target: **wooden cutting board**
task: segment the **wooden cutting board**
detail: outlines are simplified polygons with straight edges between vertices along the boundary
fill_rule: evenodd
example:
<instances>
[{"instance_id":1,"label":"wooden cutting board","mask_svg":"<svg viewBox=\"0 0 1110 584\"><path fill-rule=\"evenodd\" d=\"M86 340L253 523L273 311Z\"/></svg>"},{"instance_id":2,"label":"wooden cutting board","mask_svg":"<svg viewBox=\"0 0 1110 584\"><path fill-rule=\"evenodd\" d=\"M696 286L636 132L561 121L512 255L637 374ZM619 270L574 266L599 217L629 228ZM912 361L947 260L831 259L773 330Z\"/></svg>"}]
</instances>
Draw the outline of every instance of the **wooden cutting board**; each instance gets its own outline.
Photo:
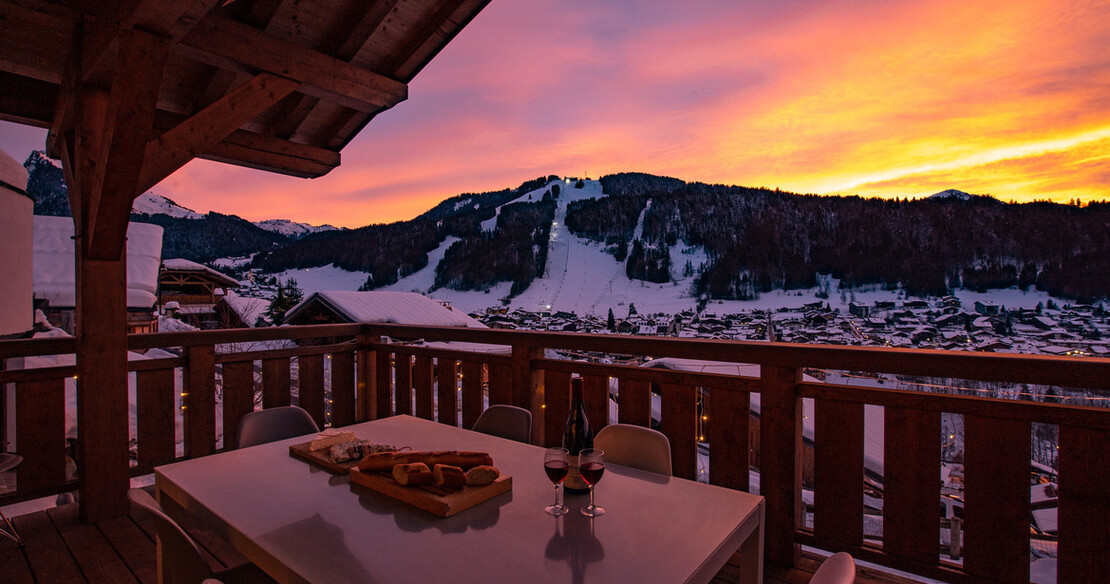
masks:
<instances>
[{"instance_id":1,"label":"wooden cutting board","mask_svg":"<svg viewBox=\"0 0 1110 584\"><path fill-rule=\"evenodd\" d=\"M375 472L363 472L356 467L350 469L351 481L392 498L442 517L449 517L511 490L512 484L511 476L503 474L493 483L483 486L468 486L458 490L441 488L429 485L415 486L406 486L398 484L387 471Z\"/></svg>"},{"instance_id":2,"label":"wooden cutting board","mask_svg":"<svg viewBox=\"0 0 1110 584\"><path fill-rule=\"evenodd\" d=\"M289 448L291 455L301 459L335 474L346 474L348 470L358 464L360 460L354 460L342 463L336 463L331 461L328 456L329 448L313 451L309 450L310 441L305 443L292 445Z\"/></svg>"}]
</instances>

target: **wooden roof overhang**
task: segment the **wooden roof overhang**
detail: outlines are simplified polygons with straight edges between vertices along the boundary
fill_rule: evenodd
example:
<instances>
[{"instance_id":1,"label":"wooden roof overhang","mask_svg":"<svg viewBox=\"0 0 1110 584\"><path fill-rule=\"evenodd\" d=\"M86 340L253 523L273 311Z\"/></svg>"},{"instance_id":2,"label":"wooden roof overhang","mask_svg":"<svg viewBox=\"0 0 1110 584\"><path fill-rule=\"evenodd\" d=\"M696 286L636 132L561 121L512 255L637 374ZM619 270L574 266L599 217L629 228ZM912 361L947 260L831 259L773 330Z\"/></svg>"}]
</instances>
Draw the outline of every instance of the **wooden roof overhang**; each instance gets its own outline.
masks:
<instances>
[{"instance_id":1,"label":"wooden roof overhang","mask_svg":"<svg viewBox=\"0 0 1110 584\"><path fill-rule=\"evenodd\" d=\"M0 0L0 119L48 128L47 153L62 161L75 228L79 459L82 519L92 521L127 513L128 463L125 273L125 236L133 199L197 157L301 177L321 177L340 163L340 151L374 116L407 98L407 84L490 0L63 0ZM213 378L190 378L185 381L190 393L214 396ZM185 355L190 361L214 358L204 352Z\"/></svg>"}]
</instances>

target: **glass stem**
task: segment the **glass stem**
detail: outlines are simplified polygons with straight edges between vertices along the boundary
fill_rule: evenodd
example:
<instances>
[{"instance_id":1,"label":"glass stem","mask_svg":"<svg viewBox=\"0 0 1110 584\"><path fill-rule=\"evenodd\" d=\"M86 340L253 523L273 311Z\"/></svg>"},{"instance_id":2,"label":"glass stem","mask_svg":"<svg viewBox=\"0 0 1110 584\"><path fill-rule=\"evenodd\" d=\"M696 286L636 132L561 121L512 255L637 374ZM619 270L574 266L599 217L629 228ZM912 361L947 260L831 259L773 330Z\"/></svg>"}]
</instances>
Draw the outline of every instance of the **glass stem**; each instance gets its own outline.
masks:
<instances>
[{"instance_id":1,"label":"glass stem","mask_svg":"<svg viewBox=\"0 0 1110 584\"><path fill-rule=\"evenodd\" d=\"M591 510L596 508L596 506L594 502L594 486L590 484L590 506Z\"/></svg>"},{"instance_id":2,"label":"glass stem","mask_svg":"<svg viewBox=\"0 0 1110 584\"><path fill-rule=\"evenodd\" d=\"M559 504L560 503L559 494L560 493L559 488L560 485L557 482L554 486L555 492L555 500L554 504L557 508Z\"/></svg>"}]
</instances>

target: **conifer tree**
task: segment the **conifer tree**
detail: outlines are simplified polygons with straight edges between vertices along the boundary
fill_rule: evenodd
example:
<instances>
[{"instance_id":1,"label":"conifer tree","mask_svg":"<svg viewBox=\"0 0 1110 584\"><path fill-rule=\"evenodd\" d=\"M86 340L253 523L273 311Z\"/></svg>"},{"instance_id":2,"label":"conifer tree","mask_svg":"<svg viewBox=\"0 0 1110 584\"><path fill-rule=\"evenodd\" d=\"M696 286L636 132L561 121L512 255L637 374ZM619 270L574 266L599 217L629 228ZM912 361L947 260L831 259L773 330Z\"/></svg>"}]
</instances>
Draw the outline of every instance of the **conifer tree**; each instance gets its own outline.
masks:
<instances>
[{"instance_id":1,"label":"conifer tree","mask_svg":"<svg viewBox=\"0 0 1110 584\"><path fill-rule=\"evenodd\" d=\"M608 311L607 324L607 329L615 333L616 329L615 317L611 306Z\"/></svg>"}]
</instances>

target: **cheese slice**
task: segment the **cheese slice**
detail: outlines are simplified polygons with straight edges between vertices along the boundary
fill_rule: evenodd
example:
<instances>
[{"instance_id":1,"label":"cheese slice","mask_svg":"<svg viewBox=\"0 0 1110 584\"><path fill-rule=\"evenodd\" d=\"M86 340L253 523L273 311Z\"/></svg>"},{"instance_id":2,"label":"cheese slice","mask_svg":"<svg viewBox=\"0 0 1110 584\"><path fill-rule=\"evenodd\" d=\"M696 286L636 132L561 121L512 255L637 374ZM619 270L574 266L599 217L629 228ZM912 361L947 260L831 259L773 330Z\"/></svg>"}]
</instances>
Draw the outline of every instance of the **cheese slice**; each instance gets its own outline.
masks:
<instances>
[{"instance_id":1,"label":"cheese slice","mask_svg":"<svg viewBox=\"0 0 1110 584\"><path fill-rule=\"evenodd\" d=\"M329 428L319 434L309 443L309 451L317 451L338 444L355 440L355 436L353 432L349 431L344 431L333 428Z\"/></svg>"}]
</instances>

